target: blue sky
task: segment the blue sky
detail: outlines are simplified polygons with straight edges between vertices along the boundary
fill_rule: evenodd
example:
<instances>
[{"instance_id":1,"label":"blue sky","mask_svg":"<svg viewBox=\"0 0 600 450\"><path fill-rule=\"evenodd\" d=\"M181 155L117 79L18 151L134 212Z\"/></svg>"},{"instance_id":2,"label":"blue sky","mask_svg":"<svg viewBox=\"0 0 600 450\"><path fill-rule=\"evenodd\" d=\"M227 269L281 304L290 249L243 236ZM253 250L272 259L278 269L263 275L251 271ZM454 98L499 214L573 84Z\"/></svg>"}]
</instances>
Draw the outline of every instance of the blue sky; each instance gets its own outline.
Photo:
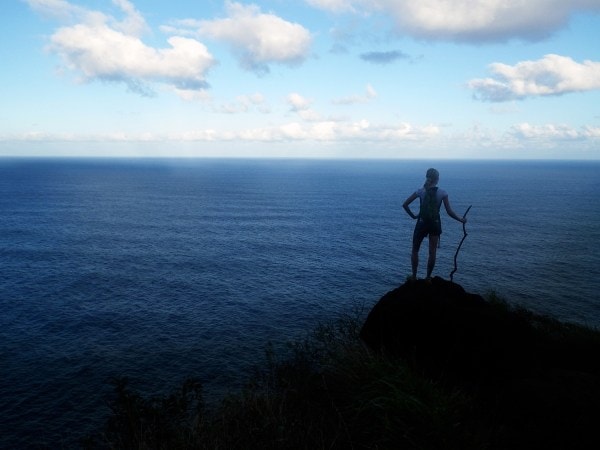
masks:
<instances>
[{"instance_id":1,"label":"blue sky","mask_svg":"<svg viewBox=\"0 0 600 450\"><path fill-rule=\"evenodd\" d=\"M0 156L155 156L379 158L535 158L600 159L600 0L273 0L269 1L115 0L5 0L0 7Z\"/></svg>"}]
</instances>

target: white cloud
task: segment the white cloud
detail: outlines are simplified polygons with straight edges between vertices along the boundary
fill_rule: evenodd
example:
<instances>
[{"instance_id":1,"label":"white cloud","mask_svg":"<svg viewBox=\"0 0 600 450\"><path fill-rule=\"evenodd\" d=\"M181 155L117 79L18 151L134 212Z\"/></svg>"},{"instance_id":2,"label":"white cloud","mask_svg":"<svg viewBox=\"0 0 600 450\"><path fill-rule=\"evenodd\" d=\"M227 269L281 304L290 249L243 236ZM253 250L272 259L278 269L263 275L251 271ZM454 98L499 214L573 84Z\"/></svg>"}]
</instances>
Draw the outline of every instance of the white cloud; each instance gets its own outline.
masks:
<instances>
[{"instance_id":1,"label":"white cloud","mask_svg":"<svg viewBox=\"0 0 600 450\"><path fill-rule=\"evenodd\" d=\"M0 142L146 142L243 141L271 142L296 141L343 142L360 141L397 143L403 141L425 141L437 137L441 131L437 126L431 125L420 127L405 123L393 125L372 125L365 119L357 121L347 122L324 120L310 123L290 122L275 126L234 130L216 130L211 128L194 130L175 133L156 133L150 132L137 134L117 132L106 134L76 134L31 132L27 133L8 135L0 135Z\"/></svg>"},{"instance_id":2,"label":"white cloud","mask_svg":"<svg viewBox=\"0 0 600 450\"><path fill-rule=\"evenodd\" d=\"M112 0L113 4L118 7L125 17L120 21L99 11L89 10L79 6L72 4L65 0L24 0L33 10L43 15L63 21L72 23L83 22L90 24L108 23L114 29L130 35L138 36L148 30L147 23L141 14L129 0Z\"/></svg>"},{"instance_id":3,"label":"white cloud","mask_svg":"<svg viewBox=\"0 0 600 450\"><path fill-rule=\"evenodd\" d=\"M377 97L377 93L373 87L369 83L366 87L366 90L364 94L345 97L332 100L332 104L343 105L348 105L366 103L373 99Z\"/></svg>"},{"instance_id":4,"label":"white cloud","mask_svg":"<svg viewBox=\"0 0 600 450\"><path fill-rule=\"evenodd\" d=\"M152 92L146 83L153 82L161 82L177 89L179 93L185 96L185 92L201 90L207 87L205 73L215 64L215 60L204 45L196 40L175 35L167 40L170 47L158 49L145 45L139 36L147 27L143 17L128 0L113 0L114 4L119 7L125 16L121 21L99 12L82 9L61 0L28 0L29 4L36 10L68 18L78 23L60 28L51 36L48 49L61 57L66 67L78 73L82 81L98 80L123 82L133 91L146 95Z\"/></svg>"},{"instance_id":5,"label":"white cloud","mask_svg":"<svg viewBox=\"0 0 600 450\"><path fill-rule=\"evenodd\" d=\"M70 3L65 0L24 0L33 10L45 16L62 20L74 20L85 16L90 13L86 10Z\"/></svg>"},{"instance_id":6,"label":"white cloud","mask_svg":"<svg viewBox=\"0 0 600 450\"><path fill-rule=\"evenodd\" d=\"M313 122L290 121L282 124L256 128L222 129L208 127L175 132L155 132L133 133L122 132L81 134L76 133L29 132L5 134L0 133L0 145L10 144L12 150L17 144L38 143L72 144L83 143L114 144L144 144L157 144L163 150L166 144L211 142L215 144L231 142L246 143L283 143L284 147L273 147L275 152L285 151L291 143L300 144L301 154L308 149L345 148L348 143L353 148L368 148L363 155L389 154L389 150L404 148L413 152L417 149L427 149L429 155L447 155L450 150L455 156L459 154L474 156L519 157L524 151L537 152L539 156L547 157L554 151L560 151L554 155L573 155L599 158L598 147L600 140L600 127L587 125L577 129L565 124L534 125L527 123L517 124L505 130L491 130L476 124L470 129L443 132L439 125L418 126L409 123L385 124L375 124L364 119L355 121L324 120ZM321 147L308 145L313 143L327 144ZM359 147L367 142L368 147Z\"/></svg>"},{"instance_id":7,"label":"white cloud","mask_svg":"<svg viewBox=\"0 0 600 450\"><path fill-rule=\"evenodd\" d=\"M490 69L494 75L494 78L474 79L468 82L467 86L474 90L476 98L487 101L498 102L513 100L533 96L558 95L567 93L600 89L600 63L587 60L582 63L578 63L568 57L550 54L537 61L522 61L513 66L500 63L491 64Z\"/></svg>"},{"instance_id":8,"label":"white cloud","mask_svg":"<svg viewBox=\"0 0 600 450\"><path fill-rule=\"evenodd\" d=\"M353 122L346 122L325 120L309 123L290 122L276 127L254 129L245 131L243 135L237 135L247 140L272 141L309 141L332 142L364 141L383 142L390 142L428 140L435 137L439 134L439 129L435 126L418 127L405 123L394 125L383 125L373 126L366 119Z\"/></svg>"},{"instance_id":9,"label":"white cloud","mask_svg":"<svg viewBox=\"0 0 600 450\"><path fill-rule=\"evenodd\" d=\"M180 37L172 37L167 40L171 47L163 49L155 49L147 46L139 39L119 32L106 26L98 26L76 25L77 26L59 29L52 37L50 49L61 56L68 67L80 73L85 81L95 79L125 82L133 91L139 91L139 85L149 81L164 82L179 89L195 90L207 88L204 73L214 64L214 60L205 46L196 40Z\"/></svg>"},{"instance_id":10,"label":"white cloud","mask_svg":"<svg viewBox=\"0 0 600 450\"><path fill-rule=\"evenodd\" d=\"M296 112L309 109L313 101L304 97L297 93L292 93L288 95L287 100L291 107L291 110Z\"/></svg>"},{"instance_id":11,"label":"white cloud","mask_svg":"<svg viewBox=\"0 0 600 450\"><path fill-rule=\"evenodd\" d=\"M239 57L242 67L261 73L269 72L269 64L276 63L292 65L300 63L308 56L312 39L310 32L299 24L286 21L275 15L262 13L257 5L244 5L230 1L226 2L228 18L198 22L199 33L227 43L232 47Z\"/></svg>"},{"instance_id":12,"label":"white cloud","mask_svg":"<svg viewBox=\"0 0 600 450\"><path fill-rule=\"evenodd\" d=\"M308 99L304 97L297 93L292 93L287 96L287 102L290 106L290 111L297 113L299 117L306 121L311 122L315 122L322 121L321 115L310 107L313 103L313 99Z\"/></svg>"},{"instance_id":13,"label":"white cloud","mask_svg":"<svg viewBox=\"0 0 600 450\"><path fill-rule=\"evenodd\" d=\"M573 13L583 11L600 11L600 0L418 0L306 0L309 5L334 12L359 11L378 12L392 17L398 32L422 38L463 41L500 41L515 38L533 40L543 38L551 34L566 24Z\"/></svg>"},{"instance_id":14,"label":"white cloud","mask_svg":"<svg viewBox=\"0 0 600 450\"><path fill-rule=\"evenodd\" d=\"M586 137L587 138L596 138L600 140L600 126L596 127L588 126L584 126L582 129L582 136Z\"/></svg>"},{"instance_id":15,"label":"white cloud","mask_svg":"<svg viewBox=\"0 0 600 450\"><path fill-rule=\"evenodd\" d=\"M534 125L527 123L522 123L513 126L509 133L520 139L533 140L541 140L564 141L591 139L595 139L600 138L600 127L595 127L587 126L583 127L579 130L565 124L556 124Z\"/></svg>"},{"instance_id":16,"label":"white cloud","mask_svg":"<svg viewBox=\"0 0 600 450\"><path fill-rule=\"evenodd\" d=\"M112 0L114 4L118 6L125 14L125 18L123 21L114 23L114 28L128 35L140 35L149 28L148 27L145 20L139 11L137 11L133 4L127 0Z\"/></svg>"}]
</instances>

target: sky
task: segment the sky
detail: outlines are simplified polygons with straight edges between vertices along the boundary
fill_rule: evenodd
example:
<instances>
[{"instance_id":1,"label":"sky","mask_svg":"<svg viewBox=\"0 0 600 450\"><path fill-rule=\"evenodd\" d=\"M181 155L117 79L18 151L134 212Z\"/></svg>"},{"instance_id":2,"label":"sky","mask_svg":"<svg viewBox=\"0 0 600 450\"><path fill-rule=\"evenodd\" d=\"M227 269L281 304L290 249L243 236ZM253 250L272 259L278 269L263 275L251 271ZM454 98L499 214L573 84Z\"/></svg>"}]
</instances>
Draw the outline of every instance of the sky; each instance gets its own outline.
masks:
<instances>
[{"instance_id":1,"label":"sky","mask_svg":"<svg viewBox=\"0 0 600 450\"><path fill-rule=\"evenodd\" d=\"M600 160L600 0L258 0L254 1L168 0L1 0L0 13L0 156L256 157L462 159L569 159Z\"/></svg>"}]
</instances>

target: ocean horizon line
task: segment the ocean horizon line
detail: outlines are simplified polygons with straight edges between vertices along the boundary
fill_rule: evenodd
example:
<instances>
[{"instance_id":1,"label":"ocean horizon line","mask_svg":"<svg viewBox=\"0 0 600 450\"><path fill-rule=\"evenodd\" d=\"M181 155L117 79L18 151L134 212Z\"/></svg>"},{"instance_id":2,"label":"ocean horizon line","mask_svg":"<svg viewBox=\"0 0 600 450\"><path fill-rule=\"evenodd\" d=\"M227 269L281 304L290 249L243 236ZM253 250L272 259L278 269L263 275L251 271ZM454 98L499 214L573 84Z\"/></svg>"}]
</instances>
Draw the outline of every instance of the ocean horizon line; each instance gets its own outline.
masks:
<instances>
[{"instance_id":1,"label":"ocean horizon line","mask_svg":"<svg viewBox=\"0 0 600 450\"><path fill-rule=\"evenodd\" d=\"M201 161L285 161L354 162L366 162L370 161L377 162L400 162L404 161L411 162L457 162L461 163L470 162L522 162L579 163L583 162L600 163L600 158L533 158L529 157L519 158L512 157L508 158L490 157L459 157L453 158L445 157L441 158L433 157L429 158L425 157L383 157L371 156L359 157L355 156L349 157L338 157L326 156L322 157L310 156L263 156L259 155L253 156L231 156L227 155L219 156L204 156L200 155L190 156L185 155L169 156L154 155L150 156L142 155L125 155L121 156L115 155L0 155L0 161L13 160L50 160L54 161L65 160L73 161L78 160L87 161L100 160L107 161L111 160L120 161L191 161L196 160Z\"/></svg>"}]
</instances>

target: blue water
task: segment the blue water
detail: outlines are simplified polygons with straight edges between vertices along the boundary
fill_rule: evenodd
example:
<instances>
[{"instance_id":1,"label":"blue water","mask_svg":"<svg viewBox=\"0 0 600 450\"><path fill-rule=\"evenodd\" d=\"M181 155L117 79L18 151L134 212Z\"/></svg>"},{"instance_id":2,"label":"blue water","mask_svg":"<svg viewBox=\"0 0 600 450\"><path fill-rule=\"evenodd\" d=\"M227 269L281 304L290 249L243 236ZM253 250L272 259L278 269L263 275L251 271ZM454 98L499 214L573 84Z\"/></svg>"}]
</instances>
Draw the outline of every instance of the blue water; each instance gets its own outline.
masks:
<instances>
[{"instance_id":1,"label":"blue water","mask_svg":"<svg viewBox=\"0 0 600 450\"><path fill-rule=\"evenodd\" d=\"M600 326L600 239L599 162L466 162L247 160L45 160L1 159L0 164L0 412L0 448L71 448L83 433L99 428L108 412L104 404L111 377L126 376L144 392L165 392L189 375L199 377L210 394L237 387L251 367L261 361L267 341L281 342L301 336L317 323L361 303L370 308L384 293L402 283L410 271L410 242L414 222L402 211L402 201L422 184L425 171L432 164L441 171L440 186L448 191L453 208L461 215L472 204L467 227L469 234L460 252L454 280L470 291L484 294L490 289L535 311L596 327ZM443 234L435 274L448 278L462 230L461 224L443 215ZM426 254L422 249L420 275L424 276Z\"/></svg>"}]
</instances>

